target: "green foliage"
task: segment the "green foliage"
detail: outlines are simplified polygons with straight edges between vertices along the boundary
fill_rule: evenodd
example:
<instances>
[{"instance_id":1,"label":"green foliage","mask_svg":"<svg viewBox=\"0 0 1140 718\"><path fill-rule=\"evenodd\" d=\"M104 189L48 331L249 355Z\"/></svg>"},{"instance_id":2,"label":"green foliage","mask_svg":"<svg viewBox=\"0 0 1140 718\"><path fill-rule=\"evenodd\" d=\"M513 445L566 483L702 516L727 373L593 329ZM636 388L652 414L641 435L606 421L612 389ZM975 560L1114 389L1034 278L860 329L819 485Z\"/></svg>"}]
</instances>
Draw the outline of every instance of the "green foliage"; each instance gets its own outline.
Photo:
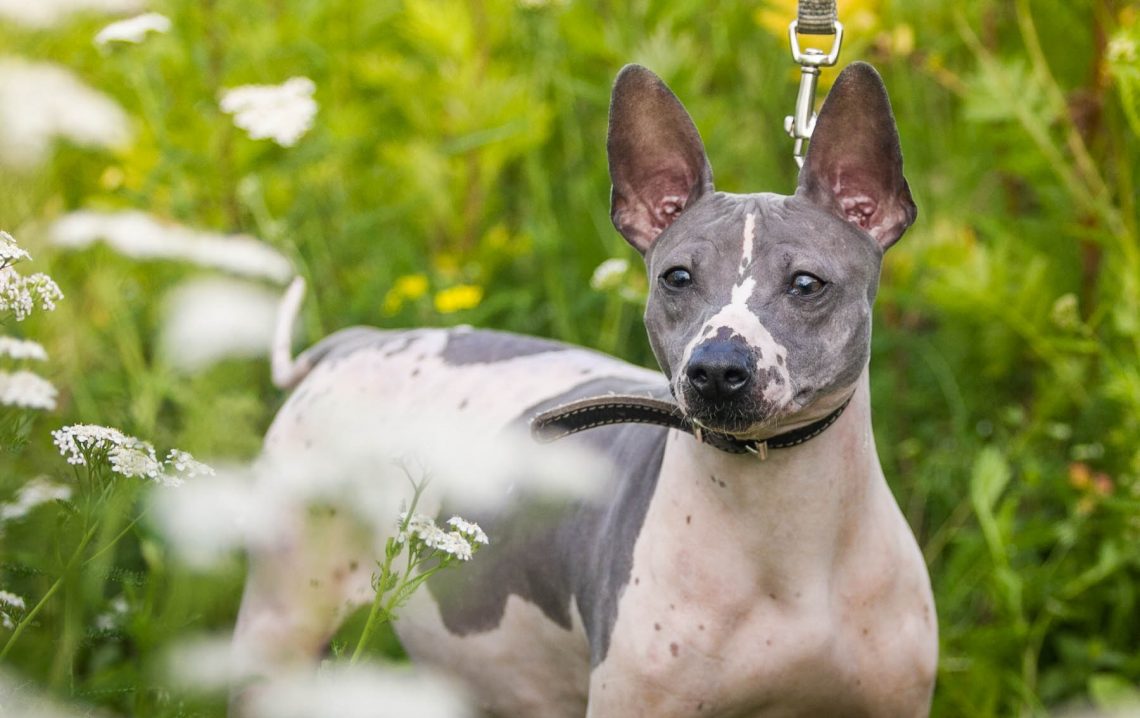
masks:
<instances>
[{"instance_id":1,"label":"green foliage","mask_svg":"<svg viewBox=\"0 0 1140 718\"><path fill-rule=\"evenodd\" d=\"M658 3L303 0L154 2L172 21L171 32L101 51L90 40L107 19L86 14L44 31L0 25L6 53L62 64L123 105L132 119L133 140L119 149L99 150L61 143L42 167L0 171L0 226L20 238L68 295L56 311L18 326L49 349L48 373L61 392L57 411L27 416L0 455L0 502L35 475L68 475L47 434L64 423L91 422L223 460L250 458L279 401L262 362L231 359L189 376L156 350L169 290L203 271L172 262L131 260L102 247L69 253L46 245L46 225L65 212L82 208L139 209L201 229L254 234L289 256L314 289L303 311L307 341L348 325L475 324L557 337L653 364L633 297L645 289L633 270L619 287L589 289L592 270L607 257L638 259L610 227L604 145L608 85L623 62L642 62L657 70L686 102L703 134L721 189L791 191L795 174L781 120L792 109L795 76L780 33L769 31L757 3ZM852 38L841 60L870 59L884 75L898 120L920 222L886 255L871 364L877 437L884 468L931 565L943 646L935 716L1040 715L1073 702L1111 707L1135 697L1140 674L1140 246L1136 198L1140 132L1140 16L1123 0L839 1ZM156 670L164 650L180 636L232 626L243 572L237 561L204 575L179 566L146 521L130 526L93 578L67 580L4 659L10 667L58 695L132 714L157 716L221 710L173 694ZM35 602L51 588L83 536L78 513L59 505L0 526L0 586ZM292 76L312 78L320 108L313 129L291 149L247 138L217 106L222 90L247 83L278 83ZM121 596L130 606L123 623L102 631L94 619Z\"/></svg>"}]
</instances>

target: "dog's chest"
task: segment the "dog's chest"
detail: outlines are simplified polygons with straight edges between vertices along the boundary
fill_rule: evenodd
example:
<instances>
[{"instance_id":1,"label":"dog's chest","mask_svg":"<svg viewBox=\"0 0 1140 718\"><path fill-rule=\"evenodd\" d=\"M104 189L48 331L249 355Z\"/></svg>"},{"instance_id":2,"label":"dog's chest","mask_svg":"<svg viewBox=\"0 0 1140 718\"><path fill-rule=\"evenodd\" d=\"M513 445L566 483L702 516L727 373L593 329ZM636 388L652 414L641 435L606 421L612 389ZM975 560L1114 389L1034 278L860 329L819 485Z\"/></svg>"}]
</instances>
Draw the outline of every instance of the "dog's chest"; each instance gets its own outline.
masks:
<instances>
[{"instance_id":1,"label":"dog's chest","mask_svg":"<svg viewBox=\"0 0 1140 718\"><path fill-rule=\"evenodd\" d=\"M734 497L726 497L724 512L693 500L697 494L676 490L676 481L706 482L713 492L731 493L730 484L714 474L695 474L667 450L666 466L680 466L683 476L664 473L635 547L630 582L623 591L608 655L592 672L589 716L724 716L913 715L928 697L928 657L933 615L926 592L901 587L886 559L898 549L890 531L860 538L867 546L867 560L858 570L844 571L815 556L795 540L797 520L775 527L761 544L745 540L748 529L730 510ZM768 570L782 563L785 570Z\"/></svg>"}]
</instances>

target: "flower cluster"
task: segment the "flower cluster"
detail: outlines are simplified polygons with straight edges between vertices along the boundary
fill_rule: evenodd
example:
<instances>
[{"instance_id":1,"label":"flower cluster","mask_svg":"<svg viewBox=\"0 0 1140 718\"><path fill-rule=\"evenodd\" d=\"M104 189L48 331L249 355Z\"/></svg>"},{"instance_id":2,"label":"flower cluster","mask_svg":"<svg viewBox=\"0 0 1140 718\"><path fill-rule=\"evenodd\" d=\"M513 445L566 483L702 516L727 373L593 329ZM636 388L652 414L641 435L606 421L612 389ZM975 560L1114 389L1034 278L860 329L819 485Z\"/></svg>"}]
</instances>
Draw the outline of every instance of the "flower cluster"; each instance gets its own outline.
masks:
<instances>
[{"instance_id":1,"label":"flower cluster","mask_svg":"<svg viewBox=\"0 0 1140 718\"><path fill-rule=\"evenodd\" d=\"M0 311L12 311L19 322L30 315L38 301L40 308L49 311L55 309L55 303L64 297L62 292L51 278L41 273L25 276L16 271L13 265L22 260L31 258L29 253L18 246L10 234L0 230Z\"/></svg>"},{"instance_id":2,"label":"flower cluster","mask_svg":"<svg viewBox=\"0 0 1140 718\"><path fill-rule=\"evenodd\" d=\"M447 522L454 530L448 531L436 525L433 519L422 514L414 514L409 517L408 512L402 512L398 522L399 532L395 538L397 544L420 542L425 547L462 561L469 561L479 546L489 544L487 536L477 524L454 517Z\"/></svg>"},{"instance_id":3,"label":"flower cluster","mask_svg":"<svg viewBox=\"0 0 1140 718\"><path fill-rule=\"evenodd\" d=\"M215 474L212 468L194 459L189 453L175 449L170 451L165 460L159 462L154 447L150 443L127 435L115 428L83 424L67 426L52 432L54 443L70 465L90 465L104 456L113 472L129 478L146 478L167 486L178 486L187 478Z\"/></svg>"},{"instance_id":4,"label":"flower cluster","mask_svg":"<svg viewBox=\"0 0 1140 718\"><path fill-rule=\"evenodd\" d=\"M279 85L245 85L228 90L221 96L220 105L223 112L233 115L235 125L247 132L252 139L271 139L282 147L292 147L310 129L318 108L316 101L312 98L316 88L312 80L304 77L293 77Z\"/></svg>"}]
</instances>

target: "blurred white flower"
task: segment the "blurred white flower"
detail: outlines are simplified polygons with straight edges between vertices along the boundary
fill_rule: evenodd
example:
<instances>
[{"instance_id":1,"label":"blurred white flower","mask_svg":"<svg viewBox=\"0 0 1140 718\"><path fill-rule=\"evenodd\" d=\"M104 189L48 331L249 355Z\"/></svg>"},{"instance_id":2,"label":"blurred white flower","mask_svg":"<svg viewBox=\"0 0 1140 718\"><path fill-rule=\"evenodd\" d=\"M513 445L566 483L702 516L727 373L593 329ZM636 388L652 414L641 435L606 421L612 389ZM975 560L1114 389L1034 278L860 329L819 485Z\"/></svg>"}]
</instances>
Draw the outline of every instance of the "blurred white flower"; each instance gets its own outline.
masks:
<instances>
[{"instance_id":1,"label":"blurred white flower","mask_svg":"<svg viewBox=\"0 0 1140 718\"><path fill-rule=\"evenodd\" d=\"M95 45L104 46L112 42L141 43L150 32L167 33L171 27L171 21L165 16L159 13L150 12L131 18L109 24L97 33L94 39Z\"/></svg>"},{"instance_id":2,"label":"blurred white flower","mask_svg":"<svg viewBox=\"0 0 1140 718\"><path fill-rule=\"evenodd\" d=\"M202 692L219 692L244 683L257 675L260 662L240 653L230 635L203 635L176 643L168 648L163 661L166 675L173 685L181 689Z\"/></svg>"},{"instance_id":3,"label":"blurred white flower","mask_svg":"<svg viewBox=\"0 0 1140 718\"><path fill-rule=\"evenodd\" d=\"M272 545L281 531L287 530L291 516L283 496L257 487L245 470L222 470L219 474L186 484L177 492L158 492L151 498L151 513L155 525L169 540L181 559L192 567L206 568L216 563L232 550L246 548L257 549Z\"/></svg>"},{"instance_id":4,"label":"blurred white flower","mask_svg":"<svg viewBox=\"0 0 1140 718\"><path fill-rule=\"evenodd\" d=\"M82 146L113 147L123 145L129 138L129 121L125 112L110 98L86 85L70 71L57 65L30 62L20 59L0 58L0 162L9 166L24 169L36 166L47 158L53 141L58 137ZM24 2L34 6L37 2Z\"/></svg>"},{"instance_id":5,"label":"blurred white flower","mask_svg":"<svg viewBox=\"0 0 1140 718\"><path fill-rule=\"evenodd\" d=\"M454 686L441 678L404 668L384 669L377 666L332 664L317 672L301 670L278 676L258 687L249 698L249 715L253 718L310 718L314 716L335 716L339 718L400 718L411 716L418 718L462 718L475 715Z\"/></svg>"},{"instance_id":6,"label":"blurred white flower","mask_svg":"<svg viewBox=\"0 0 1140 718\"><path fill-rule=\"evenodd\" d=\"M57 390L50 382L34 373L26 370L13 372L0 371L0 405L11 406L33 409L53 410L56 406Z\"/></svg>"},{"instance_id":7,"label":"blurred white flower","mask_svg":"<svg viewBox=\"0 0 1140 718\"><path fill-rule=\"evenodd\" d=\"M65 501L71 498L72 491L70 487L53 483L45 477L39 477L24 484L17 492L13 501L0 504L0 523L20 519L26 516L34 509L39 506L56 500Z\"/></svg>"},{"instance_id":8,"label":"blurred white flower","mask_svg":"<svg viewBox=\"0 0 1140 718\"><path fill-rule=\"evenodd\" d=\"M23 340L8 336L0 336L0 357L6 356L16 360L26 359L31 360L45 361L49 358L43 346L32 340Z\"/></svg>"},{"instance_id":9,"label":"blurred white flower","mask_svg":"<svg viewBox=\"0 0 1140 718\"><path fill-rule=\"evenodd\" d=\"M226 235L201 231L164 221L143 212L133 211L106 213L91 211L77 211L68 214L56 221L48 231L53 244L72 249L81 249L101 240L123 255L139 259L159 259L178 260L219 269L241 276L265 278L283 285L295 275L288 260L274 248L248 235Z\"/></svg>"},{"instance_id":10,"label":"blurred white flower","mask_svg":"<svg viewBox=\"0 0 1140 718\"><path fill-rule=\"evenodd\" d=\"M602 262L595 270L590 280L590 286L597 291L608 291L619 287L625 274L629 271L629 262L621 258L611 258Z\"/></svg>"},{"instance_id":11,"label":"blurred white flower","mask_svg":"<svg viewBox=\"0 0 1140 718\"><path fill-rule=\"evenodd\" d=\"M370 532L378 556L386 539L398 533L393 520L409 496L408 473L415 479L430 478L419 507L425 516L412 526L435 526L427 516L436 512L441 501L473 510L492 510L510 499L517 488L552 498L582 497L598 490L611 469L605 457L570 445L536 445L525 432L495 431L473 416L467 421L431 416L392 416L387 423L361 419L369 414L348 402L339 402L330 415L313 408L314 416L306 417L321 433L264 452L256 463L244 470L220 471L218 476L185 484L178 493L159 492L151 498L154 526L166 535L179 557L197 567L209 566L236 549L264 550L295 539L310 505L331 506L341 509L339 515ZM467 553L456 541L483 543L473 523L431 535L432 546L458 555ZM441 450L439 436L447 437L446 450Z\"/></svg>"},{"instance_id":12,"label":"blurred white flower","mask_svg":"<svg viewBox=\"0 0 1140 718\"><path fill-rule=\"evenodd\" d=\"M11 592L0 590L0 626L7 630L11 630L15 628L15 624L12 615L23 613L26 609L26 605L23 598ZM4 715L3 710L3 703L0 701L0 715Z\"/></svg>"},{"instance_id":13,"label":"blurred white flower","mask_svg":"<svg viewBox=\"0 0 1140 718\"><path fill-rule=\"evenodd\" d=\"M8 591L0 590L0 605L22 611L26 609L26 604L23 598Z\"/></svg>"},{"instance_id":14,"label":"blurred white flower","mask_svg":"<svg viewBox=\"0 0 1140 718\"><path fill-rule=\"evenodd\" d=\"M100 630L109 631L121 626L129 610L129 605L125 597L121 595L111 601L107 610L97 615L94 621L95 627Z\"/></svg>"},{"instance_id":15,"label":"blurred white flower","mask_svg":"<svg viewBox=\"0 0 1140 718\"><path fill-rule=\"evenodd\" d=\"M35 28L48 28L56 25L71 15L80 12L92 12L115 13L136 12L143 8L142 0L0 0L0 17L25 26Z\"/></svg>"},{"instance_id":16,"label":"blurred white flower","mask_svg":"<svg viewBox=\"0 0 1140 718\"><path fill-rule=\"evenodd\" d=\"M220 100L220 106L223 112L233 115L235 125L245 130L252 139L271 139L284 148L293 146L311 127L318 108L316 101L312 97L316 89L313 81L305 77L293 77L279 85L249 85L237 87L224 92Z\"/></svg>"},{"instance_id":17,"label":"blurred white flower","mask_svg":"<svg viewBox=\"0 0 1140 718\"><path fill-rule=\"evenodd\" d=\"M159 354L174 368L189 372L198 371L228 357L253 358L267 356L272 341L279 296L266 288L242 281L222 278L193 279L174 289L164 301L163 322L159 339Z\"/></svg>"}]
</instances>

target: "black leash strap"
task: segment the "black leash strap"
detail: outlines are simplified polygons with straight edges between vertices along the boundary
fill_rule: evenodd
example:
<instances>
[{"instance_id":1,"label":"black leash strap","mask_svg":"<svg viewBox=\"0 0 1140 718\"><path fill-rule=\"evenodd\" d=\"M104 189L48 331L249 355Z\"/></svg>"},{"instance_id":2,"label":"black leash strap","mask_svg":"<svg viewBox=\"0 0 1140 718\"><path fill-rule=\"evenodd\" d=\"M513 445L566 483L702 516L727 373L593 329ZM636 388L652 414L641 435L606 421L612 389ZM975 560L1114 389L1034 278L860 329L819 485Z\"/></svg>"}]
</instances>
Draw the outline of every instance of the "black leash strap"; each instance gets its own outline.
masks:
<instances>
[{"instance_id":1,"label":"black leash strap","mask_svg":"<svg viewBox=\"0 0 1140 718\"><path fill-rule=\"evenodd\" d=\"M850 397L834 411L821 419L806 426L762 440L744 440L725 434L702 428L684 415L679 406L671 402L646 396L632 395L605 395L581 399L540 413L531 422L531 434L537 441L548 443L591 428L622 423L645 423L684 431L693 435L702 442L729 453L740 454L750 453L764 460L769 449L782 449L800 445L821 434L838 419L850 402Z\"/></svg>"}]
</instances>

